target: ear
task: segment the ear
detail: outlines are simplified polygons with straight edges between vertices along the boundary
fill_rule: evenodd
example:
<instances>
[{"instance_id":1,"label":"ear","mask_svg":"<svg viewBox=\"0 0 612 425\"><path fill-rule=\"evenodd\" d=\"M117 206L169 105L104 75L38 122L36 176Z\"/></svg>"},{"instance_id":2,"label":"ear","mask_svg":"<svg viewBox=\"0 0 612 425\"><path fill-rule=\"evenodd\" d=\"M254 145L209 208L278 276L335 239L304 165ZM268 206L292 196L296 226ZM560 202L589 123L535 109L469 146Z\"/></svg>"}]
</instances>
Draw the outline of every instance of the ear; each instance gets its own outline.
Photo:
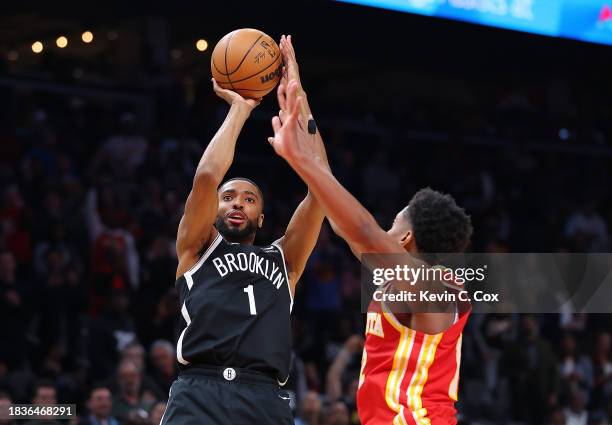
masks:
<instances>
[{"instance_id":1,"label":"ear","mask_svg":"<svg viewBox=\"0 0 612 425\"><path fill-rule=\"evenodd\" d=\"M400 239L400 243L408 252L410 249L414 243L414 239L413 234L411 230L407 230L403 237Z\"/></svg>"},{"instance_id":2,"label":"ear","mask_svg":"<svg viewBox=\"0 0 612 425\"><path fill-rule=\"evenodd\" d=\"M261 229L263 225L264 219L264 214L262 214L264 213L260 214L258 221L258 228Z\"/></svg>"}]
</instances>

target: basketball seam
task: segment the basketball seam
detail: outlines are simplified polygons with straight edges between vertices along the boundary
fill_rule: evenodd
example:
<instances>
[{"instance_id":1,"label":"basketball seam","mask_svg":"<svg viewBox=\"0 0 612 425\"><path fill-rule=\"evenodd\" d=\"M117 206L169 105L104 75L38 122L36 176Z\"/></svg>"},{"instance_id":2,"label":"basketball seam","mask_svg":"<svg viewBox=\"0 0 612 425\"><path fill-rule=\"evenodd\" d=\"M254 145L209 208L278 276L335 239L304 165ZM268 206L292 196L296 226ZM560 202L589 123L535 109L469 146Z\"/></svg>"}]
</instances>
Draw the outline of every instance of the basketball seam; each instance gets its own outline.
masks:
<instances>
[{"instance_id":1,"label":"basketball seam","mask_svg":"<svg viewBox=\"0 0 612 425\"><path fill-rule=\"evenodd\" d=\"M227 53L229 45L234 34L235 33L232 33L229 38L227 43L226 44L224 57L226 72L225 76L226 76L230 85L232 89L233 91L234 89L233 85L229 76L227 62Z\"/></svg>"},{"instance_id":2,"label":"basketball seam","mask_svg":"<svg viewBox=\"0 0 612 425\"><path fill-rule=\"evenodd\" d=\"M222 75L227 76L227 74L223 73L217 66L215 62L214 57L212 59L212 63L217 72Z\"/></svg>"},{"instance_id":3,"label":"basketball seam","mask_svg":"<svg viewBox=\"0 0 612 425\"><path fill-rule=\"evenodd\" d=\"M281 56L280 53L275 60L264 68L259 70L258 72L249 76L236 80L232 81L235 83L238 83L249 79L259 74L272 66L276 63L277 63ZM228 79L229 81L229 75L225 75Z\"/></svg>"},{"instance_id":4,"label":"basketball seam","mask_svg":"<svg viewBox=\"0 0 612 425\"><path fill-rule=\"evenodd\" d=\"M234 70L231 73L227 67L227 62L226 65L226 72L228 72L227 76L228 76L234 73L239 70L242 64L252 49L257 43L264 35L265 34L261 34L253 43L246 52L240 62ZM226 52L227 54L227 50L226 48Z\"/></svg>"}]
</instances>

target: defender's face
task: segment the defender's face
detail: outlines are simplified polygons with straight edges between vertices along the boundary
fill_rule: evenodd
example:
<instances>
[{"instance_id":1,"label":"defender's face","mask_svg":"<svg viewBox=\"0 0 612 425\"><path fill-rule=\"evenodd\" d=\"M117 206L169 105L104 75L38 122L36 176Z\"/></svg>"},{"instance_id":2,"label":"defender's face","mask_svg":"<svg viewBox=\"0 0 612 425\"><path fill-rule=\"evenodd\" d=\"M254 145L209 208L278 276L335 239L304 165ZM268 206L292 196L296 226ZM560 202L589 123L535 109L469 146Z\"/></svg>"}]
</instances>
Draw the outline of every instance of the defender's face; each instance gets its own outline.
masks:
<instances>
[{"instance_id":1,"label":"defender's face","mask_svg":"<svg viewBox=\"0 0 612 425\"><path fill-rule=\"evenodd\" d=\"M261 227L263 223L262 202L258 188L246 181L240 180L233 180L222 186L219 191L219 200L218 217L217 221L221 221L230 232L238 234L252 228L254 230Z\"/></svg>"},{"instance_id":2,"label":"defender's face","mask_svg":"<svg viewBox=\"0 0 612 425\"><path fill-rule=\"evenodd\" d=\"M405 245L407 235L411 228L410 224L403 212L399 212L396 216L393 222L392 227L386 232L391 236L401 245Z\"/></svg>"}]
</instances>

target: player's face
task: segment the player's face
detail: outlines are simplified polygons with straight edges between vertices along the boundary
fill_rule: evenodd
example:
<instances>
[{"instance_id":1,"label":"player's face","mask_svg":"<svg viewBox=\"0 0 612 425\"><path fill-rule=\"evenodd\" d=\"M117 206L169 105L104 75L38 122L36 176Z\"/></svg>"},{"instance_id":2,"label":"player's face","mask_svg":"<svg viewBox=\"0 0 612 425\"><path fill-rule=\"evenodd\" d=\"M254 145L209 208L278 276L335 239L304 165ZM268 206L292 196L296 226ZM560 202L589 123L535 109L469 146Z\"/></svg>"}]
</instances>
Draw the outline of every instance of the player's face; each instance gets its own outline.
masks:
<instances>
[{"instance_id":1,"label":"player's face","mask_svg":"<svg viewBox=\"0 0 612 425\"><path fill-rule=\"evenodd\" d=\"M405 213L402 211L397 214L395 218L392 227L386 232L391 236L398 241L399 244L403 246L409 251L412 244L413 246L413 235L411 226L409 221L406 217Z\"/></svg>"},{"instance_id":2,"label":"player's face","mask_svg":"<svg viewBox=\"0 0 612 425\"><path fill-rule=\"evenodd\" d=\"M257 187L246 181L240 180L235 180L229 182L220 188L219 193L219 205L216 223L217 230L226 238L230 240L242 241L252 236L263 225L262 202L261 195Z\"/></svg>"}]
</instances>

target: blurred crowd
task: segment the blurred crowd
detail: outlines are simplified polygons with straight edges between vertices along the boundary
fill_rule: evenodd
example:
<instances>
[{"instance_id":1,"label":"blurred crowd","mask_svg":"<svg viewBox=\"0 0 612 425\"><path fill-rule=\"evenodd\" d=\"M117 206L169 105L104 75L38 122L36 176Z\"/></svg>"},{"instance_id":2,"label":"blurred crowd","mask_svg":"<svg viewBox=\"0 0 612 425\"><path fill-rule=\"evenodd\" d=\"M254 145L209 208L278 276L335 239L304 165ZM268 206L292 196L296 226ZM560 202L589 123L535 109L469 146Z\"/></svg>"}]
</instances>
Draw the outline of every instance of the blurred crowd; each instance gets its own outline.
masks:
<instances>
[{"instance_id":1,"label":"blurred crowd","mask_svg":"<svg viewBox=\"0 0 612 425\"><path fill-rule=\"evenodd\" d=\"M146 126L139 108L119 102L3 89L5 103L0 125L0 403L77 403L79 424L159 424L171 382L176 378L175 327L180 313L175 289L175 233L200 155L224 116L226 108L204 85L190 106L161 93L155 120ZM612 205L610 154L535 148L528 141L532 128L543 138L552 133L540 127L529 98L518 94L500 98L495 121L482 124L483 109L458 108L445 126L435 126L445 118L439 107L392 105L389 123L368 116L347 122L347 114L334 116L329 105L321 109L330 114L320 121L334 173L386 227L419 187L428 186L451 193L472 216L475 232L471 251L486 252L609 252ZM508 423L566 425L612 425L612 317L608 315L567 315L472 315L463 342L459 411L460 423ZM355 399L363 339L363 316L360 312L360 269L357 261L326 224L297 291L293 317L294 349L289 391L297 425L358 424ZM227 177L241 175L254 179L264 189L266 219L255 243L268 243L281 236L306 188L266 144L270 117L277 109L271 97L254 113L238 143L236 161ZM458 138L474 134L470 122L504 144L463 143ZM609 119L589 126L595 140L609 146ZM445 137L430 139L432 132L444 131ZM363 130L369 123L385 132ZM580 137L569 128L566 139Z\"/></svg>"}]
</instances>

